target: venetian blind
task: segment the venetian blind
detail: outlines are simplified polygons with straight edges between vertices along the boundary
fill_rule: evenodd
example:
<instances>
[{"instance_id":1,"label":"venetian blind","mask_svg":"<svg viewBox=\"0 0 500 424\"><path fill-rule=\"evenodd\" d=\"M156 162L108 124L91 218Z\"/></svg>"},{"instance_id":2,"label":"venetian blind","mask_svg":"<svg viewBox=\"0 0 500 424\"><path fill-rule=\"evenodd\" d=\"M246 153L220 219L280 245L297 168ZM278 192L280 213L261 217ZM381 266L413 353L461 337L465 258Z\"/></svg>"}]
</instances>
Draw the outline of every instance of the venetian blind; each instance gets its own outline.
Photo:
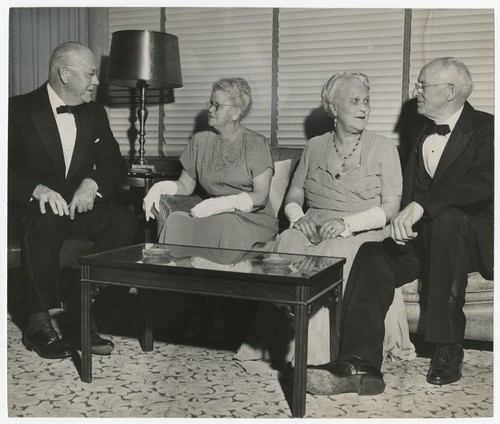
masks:
<instances>
[{"instance_id":1,"label":"venetian blind","mask_svg":"<svg viewBox=\"0 0 500 424\"><path fill-rule=\"evenodd\" d=\"M411 65L410 71L411 92L418 77L420 70L426 63L435 58L449 56L455 57L466 64L472 76L474 84L474 90L468 101L477 109L494 114L494 9L414 9L412 20Z\"/></svg>"},{"instance_id":2,"label":"venetian blind","mask_svg":"<svg viewBox=\"0 0 500 424\"><path fill-rule=\"evenodd\" d=\"M136 113L137 105L137 95L134 90L130 90L126 88L108 85L108 102L109 108L108 113L113 133L120 145L122 155L131 155L131 148L138 150L138 141L137 133L139 129L139 124ZM123 30L143 30L160 31L161 13L160 8L137 8L109 8L109 23L110 41L113 32ZM145 150L147 156L156 156L158 151L159 123L159 108L154 93L148 93L149 102L147 102L148 115L146 123L146 139ZM101 76L101 84L105 83L105 76Z\"/></svg>"},{"instance_id":3,"label":"venetian blind","mask_svg":"<svg viewBox=\"0 0 500 424\"><path fill-rule=\"evenodd\" d=\"M252 110L242 123L249 128L270 138L271 114L271 70L272 48L272 8L170 8L166 7L166 32L178 36L179 42L183 83L183 87L175 90L175 103L165 104L165 142L163 149L166 155L179 155L195 131L203 129L206 124L206 101L210 98L212 83L224 77L244 77L252 88L253 106Z\"/></svg>"},{"instance_id":4,"label":"venetian blind","mask_svg":"<svg viewBox=\"0 0 500 424\"><path fill-rule=\"evenodd\" d=\"M370 78L371 114L367 128L387 137L398 138L393 131L400 111L401 101L404 9L285 9L281 8L279 14L278 107L278 141L280 145L303 145L311 135L315 135L314 128L308 128L309 122L313 125L319 125L314 116L320 115L321 99L320 94L323 84L334 74L343 70L353 70L363 72Z\"/></svg>"}]
</instances>

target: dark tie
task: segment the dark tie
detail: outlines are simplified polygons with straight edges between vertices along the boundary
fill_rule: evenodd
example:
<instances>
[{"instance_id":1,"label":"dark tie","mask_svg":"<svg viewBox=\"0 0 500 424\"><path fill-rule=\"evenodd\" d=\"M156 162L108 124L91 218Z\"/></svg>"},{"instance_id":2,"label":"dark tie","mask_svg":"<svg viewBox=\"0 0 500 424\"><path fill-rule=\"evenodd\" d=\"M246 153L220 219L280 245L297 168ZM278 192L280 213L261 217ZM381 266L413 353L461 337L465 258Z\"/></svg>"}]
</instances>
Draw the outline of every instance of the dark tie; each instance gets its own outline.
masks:
<instances>
[{"instance_id":1,"label":"dark tie","mask_svg":"<svg viewBox=\"0 0 500 424\"><path fill-rule=\"evenodd\" d=\"M82 104L80 105L70 106L66 105L60 106L56 108L57 113L59 114L66 113L70 113L74 114L78 112L81 108L84 105Z\"/></svg>"},{"instance_id":2,"label":"dark tie","mask_svg":"<svg viewBox=\"0 0 500 424\"><path fill-rule=\"evenodd\" d=\"M429 123L425 131L427 135L437 134L443 136L444 136L450 133L450 129L448 125L446 124L437 125L434 123Z\"/></svg>"}]
</instances>

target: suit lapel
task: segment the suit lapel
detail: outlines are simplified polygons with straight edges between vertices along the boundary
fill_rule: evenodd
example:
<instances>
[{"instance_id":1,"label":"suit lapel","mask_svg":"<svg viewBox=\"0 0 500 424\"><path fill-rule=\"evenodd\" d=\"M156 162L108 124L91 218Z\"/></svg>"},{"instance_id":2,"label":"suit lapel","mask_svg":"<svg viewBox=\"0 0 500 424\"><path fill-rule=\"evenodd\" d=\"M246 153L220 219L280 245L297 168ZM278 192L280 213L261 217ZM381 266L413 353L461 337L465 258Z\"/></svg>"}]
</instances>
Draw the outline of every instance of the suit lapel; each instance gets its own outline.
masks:
<instances>
[{"instance_id":1,"label":"suit lapel","mask_svg":"<svg viewBox=\"0 0 500 424\"><path fill-rule=\"evenodd\" d=\"M435 172L433 179L433 183L436 183L443 176L446 171L462 152L466 147L471 139L472 133L472 128L469 124L470 110L471 106L467 104L466 105L450 136L442 155Z\"/></svg>"},{"instance_id":2,"label":"suit lapel","mask_svg":"<svg viewBox=\"0 0 500 424\"><path fill-rule=\"evenodd\" d=\"M75 117L75 121L77 130L74 150L67 177L67 182L69 182L76 173L84 158L89 145L91 133L93 117L89 112L89 107L84 107Z\"/></svg>"},{"instance_id":3,"label":"suit lapel","mask_svg":"<svg viewBox=\"0 0 500 424\"><path fill-rule=\"evenodd\" d=\"M427 125L427 122L423 125L419 125L414 127L415 128L414 135L411 146L405 166L403 174L404 178L402 199L401 203L403 209L405 207L413 200L414 184L415 186L416 169L418 161L418 155L420 155L420 148L426 137L424 132Z\"/></svg>"},{"instance_id":4,"label":"suit lapel","mask_svg":"<svg viewBox=\"0 0 500 424\"><path fill-rule=\"evenodd\" d=\"M61 142L59 133L48 97L46 86L43 86L44 90L40 90L39 102L33 108L30 112L30 115L39 136L46 149L54 167L57 176L64 179L65 171L65 165Z\"/></svg>"}]
</instances>

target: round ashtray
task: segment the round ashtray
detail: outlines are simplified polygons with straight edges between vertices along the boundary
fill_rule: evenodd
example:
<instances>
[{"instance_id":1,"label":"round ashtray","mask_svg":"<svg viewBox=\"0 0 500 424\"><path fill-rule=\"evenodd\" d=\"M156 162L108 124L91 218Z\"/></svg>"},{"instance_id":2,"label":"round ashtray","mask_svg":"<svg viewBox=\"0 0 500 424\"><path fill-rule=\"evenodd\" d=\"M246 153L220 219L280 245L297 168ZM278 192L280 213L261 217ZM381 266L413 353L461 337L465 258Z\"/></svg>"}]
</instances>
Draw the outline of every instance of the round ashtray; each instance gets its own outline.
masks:
<instances>
[{"instance_id":1,"label":"round ashtray","mask_svg":"<svg viewBox=\"0 0 500 424\"><path fill-rule=\"evenodd\" d=\"M266 267L265 272L269 275L287 275L291 273L293 273L292 272L289 267L277 267L274 266L270 267Z\"/></svg>"},{"instance_id":2,"label":"round ashtray","mask_svg":"<svg viewBox=\"0 0 500 424\"><path fill-rule=\"evenodd\" d=\"M271 257L263 259L263 262L269 267L276 267L274 268L281 267L285 267L291 264L292 262L290 259L281 257Z\"/></svg>"},{"instance_id":3,"label":"round ashtray","mask_svg":"<svg viewBox=\"0 0 500 424\"><path fill-rule=\"evenodd\" d=\"M156 258L164 256L169 254L170 250L166 248L162 247L151 247L149 248L144 248L142 251L143 257L150 258Z\"/></svg>"}]
</instances>

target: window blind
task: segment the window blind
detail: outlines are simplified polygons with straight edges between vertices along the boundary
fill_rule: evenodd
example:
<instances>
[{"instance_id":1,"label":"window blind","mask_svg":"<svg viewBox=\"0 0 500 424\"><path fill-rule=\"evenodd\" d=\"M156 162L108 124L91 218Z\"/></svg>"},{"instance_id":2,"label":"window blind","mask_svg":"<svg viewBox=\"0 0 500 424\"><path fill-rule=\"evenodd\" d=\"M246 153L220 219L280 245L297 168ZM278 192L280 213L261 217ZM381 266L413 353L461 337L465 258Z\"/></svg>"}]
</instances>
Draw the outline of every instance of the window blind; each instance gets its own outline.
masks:
<instances>
[{"instance_id":1,"label":"window blind","mask_svg":"<svg viewBox=\"0 0 500 424\"><path fill-rule=\"evenodd\" d=\"M307 124L321 105L320 91L323 85L333 74L343 70L353 70L365 73L370 78L371 114L367 128L385 136L397 139L394 129L400 111L401 101L404 9L294 9L280 8L279 15L278 103L278 144L283 145L303 145L308 137Z\"/></svg>"},{"instance_id":2,"label":"window blind","mask_svg":"<svg viewBox=\"0 0 500 424\"><path fill-rule=\"evenodd\" d=\"M108 114L113 133L120 145L122 155L130 155L133 149L138 150L138 137L139 123L136 112L137 106L137 94L132 90L122 87L108 85ZM109 8L109 20L110 42L113 32L123 30L143 30L160 31L161 13L160 8L137 8ZM159 123L159 107L154 100L158 98L158 93L148 91L147 95L150 100L146 105L148 110L148 117L146 123L146 136L145 150L147 156L156 156L158 151ZM101 84L106 83L104 74L100 78Z\"/></svg>"},{"instance_id":3,"label":"window blind","mask_svg":"<svg viewBox=\"0 0 500 424\"><path fill-rule=\"evenodd\" d=\"M452 56L464 62L470 70L474 84L474 89L469 99L474 108L494 114L494 9L413 9L410 78L410 93L412 91L420 70L426 63L435 58L448 56Z\"/></svg>"},{"instance_id":4,"label":"window blind","mask_svg":"<svg viewBox=\"0 0 500 424\"><path fill-rule=\"evenodd\" d=\"M206 118L206 101L210 98L212 83L224 77L244 77L252 88L253 107L249 115L242 121L243 125L270 138L271 114L271 71L272 49L272 8L166 8L166 32L176 35L179 39L183 87L175 90L175 103L165 104L165 143L162 149L167 156L180 154L195 130L203 128Z\"/></svg>"}]
</instances>

